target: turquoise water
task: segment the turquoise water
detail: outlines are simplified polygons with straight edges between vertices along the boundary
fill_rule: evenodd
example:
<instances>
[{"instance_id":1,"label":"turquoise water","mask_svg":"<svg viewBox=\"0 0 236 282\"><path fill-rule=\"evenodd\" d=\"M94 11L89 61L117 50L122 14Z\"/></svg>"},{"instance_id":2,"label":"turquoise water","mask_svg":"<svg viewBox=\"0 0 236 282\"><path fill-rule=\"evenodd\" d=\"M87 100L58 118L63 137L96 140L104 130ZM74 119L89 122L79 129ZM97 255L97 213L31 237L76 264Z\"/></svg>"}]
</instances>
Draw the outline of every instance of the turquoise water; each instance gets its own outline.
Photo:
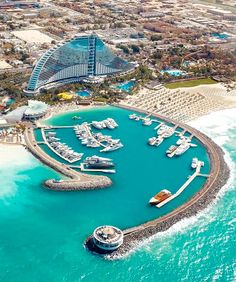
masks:
<instances>
[{"instance_id":1,"label":"turquoise water","mask_svg":"<svg viewBox=\"0 0 236 282\"><path fill-rule=\"evenodd\" d=\"M141 123L129 120L128 115L132 112L125 110L112 107L105 107L90 111L86 111L78 113L81 118L80 122L96 120L102 120L108 117L114 118L120 126L112 131L107 129L102 131L104 134L111 135L116 139L120 138L125 147L115 152L107 153L100 153L98 148L94 149L88 148L82 145L75 135L73 129L60 129L56 130L58 137L76 151L85 153L85 157L95 154L100 155L104 157L108 156L112 158L116 165L117 173L109 176L113 179L114 185L109 189L98 191L89 192L79 196L78 203L85 213L87 208L87 197L96 197L97 201L90 210L91 215L96 212L97 224L108 222L123 228L132 226L155 218L172 210L191 197L201 187L206 178L196 178L186 191L178 198L161 209L157 209L149 206L148 202L150 198L162 189L167 188L173 193L177 191L186 180L189 175L193 173L190 166L192 158L196 156L205 161L206 165L202 171L208 174L209 170L208 157L204 148L200 146L189 151L181 157L170 159L165 156L165 152L170 145L175 143L178 138L174 136L165 142L158 148L154 148L146 144L149 137L155 136L154 128L157 124L150 127L145 127ZM74 113L69 113L54 118L49 121L51 125L60 125L77 124L78 122L71 119ZM61 162L60 157L56 156L45 144L41 147L49 154ZM117 199L120 206L119 213L113 212L114 199ZM196 139L192 142L199 144Z\"/></svg>"},{"instance_id":2,"label":"turquoise water","mask_svg":"<svg viewBox=\"0 0 236 282\"><path fill-rule=\"evenodd\" d=\"M76 96L77 95L81 97L86 97L90 96L90 92L87 90L80 90L76 92Z\"/></svg>"},{"instance_id":3,"label":"turquoise water","mask_svg":"<svg viewBox=\"0 0 236 282\"><path fill-rule=\"evenodd\" d=\"M174 70L161 70L161 74L167 73L167 74L178 77L181 76L185 75L186 73L180 70L176 70L178 69Z\"/></svg>"},{"instance_id":4,"label":"turquoise water","mask_svg":"<svg viewBox=\"0 0 236 282\"><path fill-rule=\"evenodd\" d=\"M132 80L130 81L129 81L119 84L118 84L114 87L119 90L127 92L131 92L132 88L134 87L136 82Z\"/></svg>"},{"instance_id":5,"label":"turquoise water","mask_svg":"<svg viewBox=\"0 0 236 282\"><path fill-rule=\"evenodd\" d=\"M220 193L218 201L207 210L196 218L182 221L168 231L157 235L150 243L146 242L137 250L127 257L117 261L106 261L86 251L82 245L83 241L98 224L107 223L115 224L123 228L126 223L142 221L146 217L142 213L147 212L146 202L149 198L151 189L156 190L159 183L155 184L155 189L145 182L139 170L138 156L141 152L133 143L134 150L130 152L135 160L131 165L125 147L130 148L130 141L120 132L121 123L115 134L120 136L125 145L122 157L125 161L118 163L119 155L118 151L112 155L118 164L118 173L114 176L115 186L102 191L94 191L78 193L59 193L42 189L41 184L45 179L56 176L55 172L41 164L22 148L11 147L11 152L0 146L0 172L2 179L0 193L0 256L1 260L0 269L0 281L14 282L23 281L112 281L231 281L235 281L235 199L235 178L231 182L229 187ZM206 118L195 125L210 134L219 144L223 145L231 157L235 159L236 126L232 126L236 121L235 114L228 112L226 121L221 115ZM136 144L143 146L141 130L145 136L150 134L151 128L147 128L138 123L127 120L127 130L134 139L139 136L140 141ZM133 173L132 165L136 168L135 198L133 202L128 201L130 207L123 204L127 199L119 198L131 188L129 180ZM158 182L166 181L160 172L166 165L161 161L155 175ZM94 119L103 115L103 111L98 110L92 113L88 111L83 113L84 118L92 117ZM179 167L180 176L172 182L171 188L176 187L173 182L183 180L181 171L187 169L187 154L186 156L186 166ZM158 152L160 148L149 148L155 150L152 161L155 166L157 158L162 158L162 154ZM126 113L110 110L109 116L118 115L127 119ZM68 114L62 118L55 118L54 123L68 120L73 121ZM124 169L125 174L121 185L118 178L119 174ZM160 211L150 208L149 217ZM149 154L147 146L144 153ZM125 169L130 168L129 175ZM145 166L142 169L145 176ZM173 178L169 173L167 178ZM231 171L236 172L234 166Z\"/></svg>"},{"instance_id":6,"label":"turquoise water","mask_svg":"<svg viewBox=\"0 0 236 282\"><path fill-rule=\"evenodd\" d=\"M229 34L225 33L213 33L212 36L218 39L225 40L225 39L229 39L231 36Z\"/></svg>"},{"instance_id":7,"label":"turquoise water","mask_svg":"<svg viewBox=\"0 0 236 282\"><path fill-rule=\"evenodd\" d=\"M15 104L15 99L13 98L9 98L7 102L6 101L6 106L9 106L13 104L14 102Z\"/></svg>"}]
</instances>

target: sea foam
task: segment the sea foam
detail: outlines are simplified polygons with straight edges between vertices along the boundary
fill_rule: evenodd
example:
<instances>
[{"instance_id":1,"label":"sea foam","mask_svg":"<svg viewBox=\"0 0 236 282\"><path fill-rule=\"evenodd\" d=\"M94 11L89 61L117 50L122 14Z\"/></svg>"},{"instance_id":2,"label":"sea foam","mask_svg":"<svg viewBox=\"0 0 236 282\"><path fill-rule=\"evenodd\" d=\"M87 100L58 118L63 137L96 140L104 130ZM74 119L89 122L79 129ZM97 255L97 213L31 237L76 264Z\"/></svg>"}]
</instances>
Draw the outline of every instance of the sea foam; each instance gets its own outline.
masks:
<instances>
[{"instance_id":1,"label":"sea foam","mask_svg":"<svg viewBox=\"0 0 236 282\"><path fill-rule=\"evenodd\" d=\"M0 145L0 163L1 179L0 200L4 200L7 197L14 196L17 191L17 181L22 181L28 177L24 172L30 168L37 166L37 162L30 153L25 150L22 146L6 145Z\"/></svg>"}]
</instances>

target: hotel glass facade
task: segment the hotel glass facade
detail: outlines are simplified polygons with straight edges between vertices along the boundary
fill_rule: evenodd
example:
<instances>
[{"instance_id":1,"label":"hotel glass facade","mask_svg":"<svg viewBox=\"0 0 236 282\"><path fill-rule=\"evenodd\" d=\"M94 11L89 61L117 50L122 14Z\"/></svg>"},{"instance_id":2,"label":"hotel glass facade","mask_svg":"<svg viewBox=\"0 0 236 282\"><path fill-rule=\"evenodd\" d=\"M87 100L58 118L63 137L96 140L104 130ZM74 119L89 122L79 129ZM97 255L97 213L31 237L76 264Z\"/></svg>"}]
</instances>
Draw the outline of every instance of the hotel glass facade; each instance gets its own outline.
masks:
<instances>
[{"instance_id":1,"label":"hotel glass facade","mask_svg":"<svg viewBox=\"0 0 236 282\"><path fill-rule=\"evenodd\" d=\"M74 81L90 76L109 75L125 71L128 71L134 68L133 64L129 63L113 54L112 52L96 34L92 34L87 36L78 36L59 44L55 47L48 50L39 60L34 68L26 91L36 92L41 88L51 83L59 82Z\"/></svg>"}]
</instances>

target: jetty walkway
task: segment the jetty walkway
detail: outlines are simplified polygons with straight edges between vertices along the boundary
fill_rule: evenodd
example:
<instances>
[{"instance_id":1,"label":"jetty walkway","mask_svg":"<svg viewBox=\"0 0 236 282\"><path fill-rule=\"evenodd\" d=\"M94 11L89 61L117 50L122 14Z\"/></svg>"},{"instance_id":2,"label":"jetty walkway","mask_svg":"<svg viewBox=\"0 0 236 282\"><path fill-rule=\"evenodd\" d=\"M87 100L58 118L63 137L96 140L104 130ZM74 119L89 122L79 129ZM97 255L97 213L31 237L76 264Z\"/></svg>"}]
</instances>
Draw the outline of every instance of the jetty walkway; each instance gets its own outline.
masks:
<instances>
[{"instance_id":1,"label":"jetty walkway","mask_svg":"<svg viewBox=\"0 0 236 282\"><path fill-rule=\"evenodd\" d=\"M60 173L65 176L69 178L64 180L57 181L53 179L46 180L44 184L47 188L58 191L65 191L86 190L101 189L110 186L112 183L111 179L105 176L91 175L85 174L74 170L67 165L59 162L51 157L42 150L38 145L35 139L33 129L30 125L26 129L24 133L25 145L28 150L37 158L42 162Z\"/></svg>"},{"instance_id":2,"label":"jetty walkway","mask_svg":"<svg viewBox=\"0 0 236 282\"><path fill-rule=\"evenodd\" d=\"M81 159L82 158L78 158L74 160L70 160L61 154L59 154L57 150L56 150L51 146L47 140L46 135L44 129L45 128L41 128L41 133L44 141L43 142L41 141L36 143L40 145L40 142L42 142L42 144L46 144L50 150L56 154L58 156L66 161L70 163L73 163Z\"/></svg>"},{"instance_id":3,"label":"jetty walkway","mask_svg":"<svg viewBox=\"0 0 236 282\"><path fill-rule=\"evenodd\" d=\"M102 147L106 148L107 146L103 144L97 140L96 141L96 137L95 139L91 132L90 128L86 125L84 125L84 127L88 135L88 137L92 138L91 139Z\"/></svg>"},{"instance_id":4,"label":"jetty walkway","mask_svg":"<svg viewBox=\"0 0 236 282\"><path fill-rule=\"evenodd\" d=\"M188 179L178 190L177 192L168 198L157 205L155 205L159 208L163 206L177 197L184 191L197 176L201 176L200 172L201 166L201 162L198 162L198 164L196 170Z\"/></svg>"}]
</instances>

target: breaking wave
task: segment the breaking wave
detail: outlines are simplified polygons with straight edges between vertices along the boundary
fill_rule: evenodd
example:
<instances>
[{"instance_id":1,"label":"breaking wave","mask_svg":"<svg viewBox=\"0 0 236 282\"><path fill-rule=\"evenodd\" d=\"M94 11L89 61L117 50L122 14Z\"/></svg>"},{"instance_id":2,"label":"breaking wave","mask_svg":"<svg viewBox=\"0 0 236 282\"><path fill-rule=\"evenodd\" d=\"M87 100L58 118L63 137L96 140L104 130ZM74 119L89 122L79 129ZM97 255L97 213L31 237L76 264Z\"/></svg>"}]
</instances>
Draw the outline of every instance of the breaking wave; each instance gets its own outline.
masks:
<instances>
[{"instance_id":1,"label":"breaking wave","mask_svg":"<svg viewBox=\"0 0 236 282\"><path fill-rule=\"evenodd\" d=\"M22 146L8 145L0 145L0 159L1 177L0 200L2 200L8 197L14 196L17 192L18 186L17 182L22 182L28 178L26 171L37 166L37 162Z\"/></svg>"}]
</instances>

